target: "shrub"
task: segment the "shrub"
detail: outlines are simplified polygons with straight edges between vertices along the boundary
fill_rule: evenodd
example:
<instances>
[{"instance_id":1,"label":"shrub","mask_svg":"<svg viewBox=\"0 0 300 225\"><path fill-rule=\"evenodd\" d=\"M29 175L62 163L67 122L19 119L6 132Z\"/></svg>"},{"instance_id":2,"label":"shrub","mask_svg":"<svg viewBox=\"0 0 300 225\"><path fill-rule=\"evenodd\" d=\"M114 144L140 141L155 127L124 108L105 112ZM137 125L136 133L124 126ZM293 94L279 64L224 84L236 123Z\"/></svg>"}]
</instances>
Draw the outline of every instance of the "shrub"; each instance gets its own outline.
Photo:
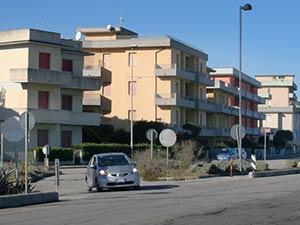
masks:
<instances>
[{"instance_id":1,"label":"shrub","mask_svg":"<svg viewBox=\"0 0 300 225\"><path fill-rule=\"evenodd\" d=\"M69 148L56 147L52 147L49 156L48 155L49 160L53 161L58 158L61 161L69 161L73 160L73 149ZM31 151L36 150L37 154L37 161L43 161L45 157L45 156L42 151L42 147L39 147L31 149Z\"/></svg>"},{"instance_id":2,"label":"shrub","mask_svg":"<svg viewBox=\"0 0 300 225\"><path fill-rule=\"evenodd\" d=\"M155 159L151 160L150 154L150 150L146 150L146 151L135 152L134 156L134 160L136 160L138 164L138 167L141 177L145 180L151 181L158 180L158 178L164 175L164 171L166 171L166 162L162 158L158 158L156 157Z\"/></svg>"},{"instance_id":3,"label":"shrub","mask_svg":"<svg viewBox=\"0 0 300 225\"><path fill-rule=\"evenodd\" d=\"M285 161L287 162L285 163L287 168L293 168L297 167L297 165L299 161L300 160L287 160L289 161Z\"/></svg>"},{"instance_id":4,"label":"shrub","mask_svg":"<svg viewBox=\"0 0 300 225\"><path fill-rule=\"evenodd\" d=\"M258 171L264 171L268 170L269 165L268 164L268 163L261 162L257 162L256 169Z\"/></svg>"}]
</instances>

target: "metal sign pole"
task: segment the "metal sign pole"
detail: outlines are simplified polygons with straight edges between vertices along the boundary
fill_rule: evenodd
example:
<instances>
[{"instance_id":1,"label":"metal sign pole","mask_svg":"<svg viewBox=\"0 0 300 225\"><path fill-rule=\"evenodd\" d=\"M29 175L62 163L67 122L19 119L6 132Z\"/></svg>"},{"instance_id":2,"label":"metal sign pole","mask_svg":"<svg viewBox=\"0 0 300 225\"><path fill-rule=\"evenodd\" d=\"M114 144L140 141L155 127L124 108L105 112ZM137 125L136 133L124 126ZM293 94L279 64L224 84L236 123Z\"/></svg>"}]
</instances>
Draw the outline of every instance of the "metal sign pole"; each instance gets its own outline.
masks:
<instances>
[{"instance_id":1,"label":"metal sign pole","mask_svg":"<svg viewBox=\"0 0 300 225\"><path fill-rule=\"evenodd\" d=\"M0 166L1 170L3 168L3 164L4 154L4 142L3 131L1 128L1 153ZM1 124L1 127L3 127L3 124Z\"/></svg>"},{"instance_id":2,"label":"metal sign pole","mask_svg":"<svg viewBox=\"0 0 300 225\"><path fill-rule=\"evenodd\" d=\"M264 160L266 163L266 130L264 130Z\"/></svg>"},{"instance_id":3,"label":"metal sign pole","mask_svg":"<svg viewBox=\"0 0 300 225\"><path fill-rule=\"evenodd\" d=\"M167 159L166 163L167 165L167 169L169 166L169 147L167 147Z\"/></svg>"},{"instance_id":4,"label":"metal sign pole","mask_svg":"<svg viewBox=\"0 0 300 225\"><path fill-rule=\"evenodd\" d=\"M153 158L153 130L151 130L151 161Z\"/></svg>"},{"instance_id":5,"label":"metal sign pole","mask_svg":"<svg viewBox=\"0 0 300 225\"><path fill-rule=\"evenodd\" d=\"M59 159L55 159L55 180L56 192L59 193L60 177L60 173L59 169L60 171L59 167L60 163L59 164Z\"/></svg>"},{"instance_id":6,"label":"metal sign pole","mask_svg":"<svg viewBox=\"0 0 300 225\"><path fill-rule=\"evenodd\" d=\"M24 168L25 172L25 194L29 193L28 192L28 156L27 158L28 154L28 125L29 115L26 111L25 118L25 164Z\"/></svg>"},{"instance_id":7,"label":"metal sign pole","mask_svg":"<svg viewBox=\"0 0 300 225\"><path fill-rule=\"evenodd\" d=\"M15 142L14 145L15 154L15 158L16 172L16 178L17 184L19 182L18 169L18 155L17 146L17 142Z\"/></svg>"}]
</instances>

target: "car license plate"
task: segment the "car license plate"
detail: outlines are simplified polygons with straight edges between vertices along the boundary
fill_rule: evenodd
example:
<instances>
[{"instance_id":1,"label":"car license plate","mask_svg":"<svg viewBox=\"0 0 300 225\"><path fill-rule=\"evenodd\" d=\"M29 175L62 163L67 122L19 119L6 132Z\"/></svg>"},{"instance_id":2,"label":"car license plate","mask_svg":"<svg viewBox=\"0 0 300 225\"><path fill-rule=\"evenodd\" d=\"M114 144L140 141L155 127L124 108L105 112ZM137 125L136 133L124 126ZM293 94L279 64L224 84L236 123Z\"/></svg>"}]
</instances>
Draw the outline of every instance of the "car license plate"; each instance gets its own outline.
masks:
<instances>
[{"instance_id":1,"label":"car license plate","mask_svg":"<svg viewBox=\"0 0 300 225\"><path fill-rule=\"evenodd\" d=\"M118 179L117 178L115 182L118 183L125 183L125 179L121 178Z\"/></svg>"}]
</instances>

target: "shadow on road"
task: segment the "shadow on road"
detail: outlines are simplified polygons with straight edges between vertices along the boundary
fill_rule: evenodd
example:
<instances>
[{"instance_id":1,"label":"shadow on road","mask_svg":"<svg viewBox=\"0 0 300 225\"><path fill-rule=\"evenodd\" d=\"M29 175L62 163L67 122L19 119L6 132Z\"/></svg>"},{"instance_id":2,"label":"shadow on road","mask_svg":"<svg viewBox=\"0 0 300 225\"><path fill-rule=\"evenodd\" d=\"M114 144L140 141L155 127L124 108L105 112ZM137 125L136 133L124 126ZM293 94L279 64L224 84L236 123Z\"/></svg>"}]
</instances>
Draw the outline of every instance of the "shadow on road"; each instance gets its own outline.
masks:
<instances>
[{"instance_id":1,"label":"shadow on road","mask_svg":"<svg viewBox=\"0 0 300 225\"><path fill-rule=\"evenodd\" d=\"M160 190L171 189L179 187L179 185L142 185L141 188L141 190Z\"/></svg>"}]
</instances>

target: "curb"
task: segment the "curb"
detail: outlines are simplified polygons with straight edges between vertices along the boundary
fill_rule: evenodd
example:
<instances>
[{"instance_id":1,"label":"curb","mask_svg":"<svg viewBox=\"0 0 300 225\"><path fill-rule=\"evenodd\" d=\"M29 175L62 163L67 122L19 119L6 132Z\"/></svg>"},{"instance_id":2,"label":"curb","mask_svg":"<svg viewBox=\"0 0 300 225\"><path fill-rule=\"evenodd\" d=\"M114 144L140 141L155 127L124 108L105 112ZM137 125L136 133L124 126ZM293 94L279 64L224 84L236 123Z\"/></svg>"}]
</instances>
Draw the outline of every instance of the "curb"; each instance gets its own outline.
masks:
<instances>
[{"instance_id":1,"label":"curb","mask_svg":"<svg viewBox=\"0 0 300 225\"><path fill-rule=\"evenodd\" d=\"M30 193L26 194L12 195L0 196L0 209L4 208L15 207L24 206L29 205L46 203L59 201L59 194L56 192L49 192L45 193Z\"/></svg>"},{"instance_id":2,"label":"curb","mask_svg":"<svg viewBox=\"0 0 300 225\"><path fill-rule=\"evenodd\" d=\"M265 177L274 176L278 176L294 174L300 174L300 169L289 169L291 170L286 170L270 171L254 172L249 172L249 177L254 178Z\"/></svg>"}]
</instances>

